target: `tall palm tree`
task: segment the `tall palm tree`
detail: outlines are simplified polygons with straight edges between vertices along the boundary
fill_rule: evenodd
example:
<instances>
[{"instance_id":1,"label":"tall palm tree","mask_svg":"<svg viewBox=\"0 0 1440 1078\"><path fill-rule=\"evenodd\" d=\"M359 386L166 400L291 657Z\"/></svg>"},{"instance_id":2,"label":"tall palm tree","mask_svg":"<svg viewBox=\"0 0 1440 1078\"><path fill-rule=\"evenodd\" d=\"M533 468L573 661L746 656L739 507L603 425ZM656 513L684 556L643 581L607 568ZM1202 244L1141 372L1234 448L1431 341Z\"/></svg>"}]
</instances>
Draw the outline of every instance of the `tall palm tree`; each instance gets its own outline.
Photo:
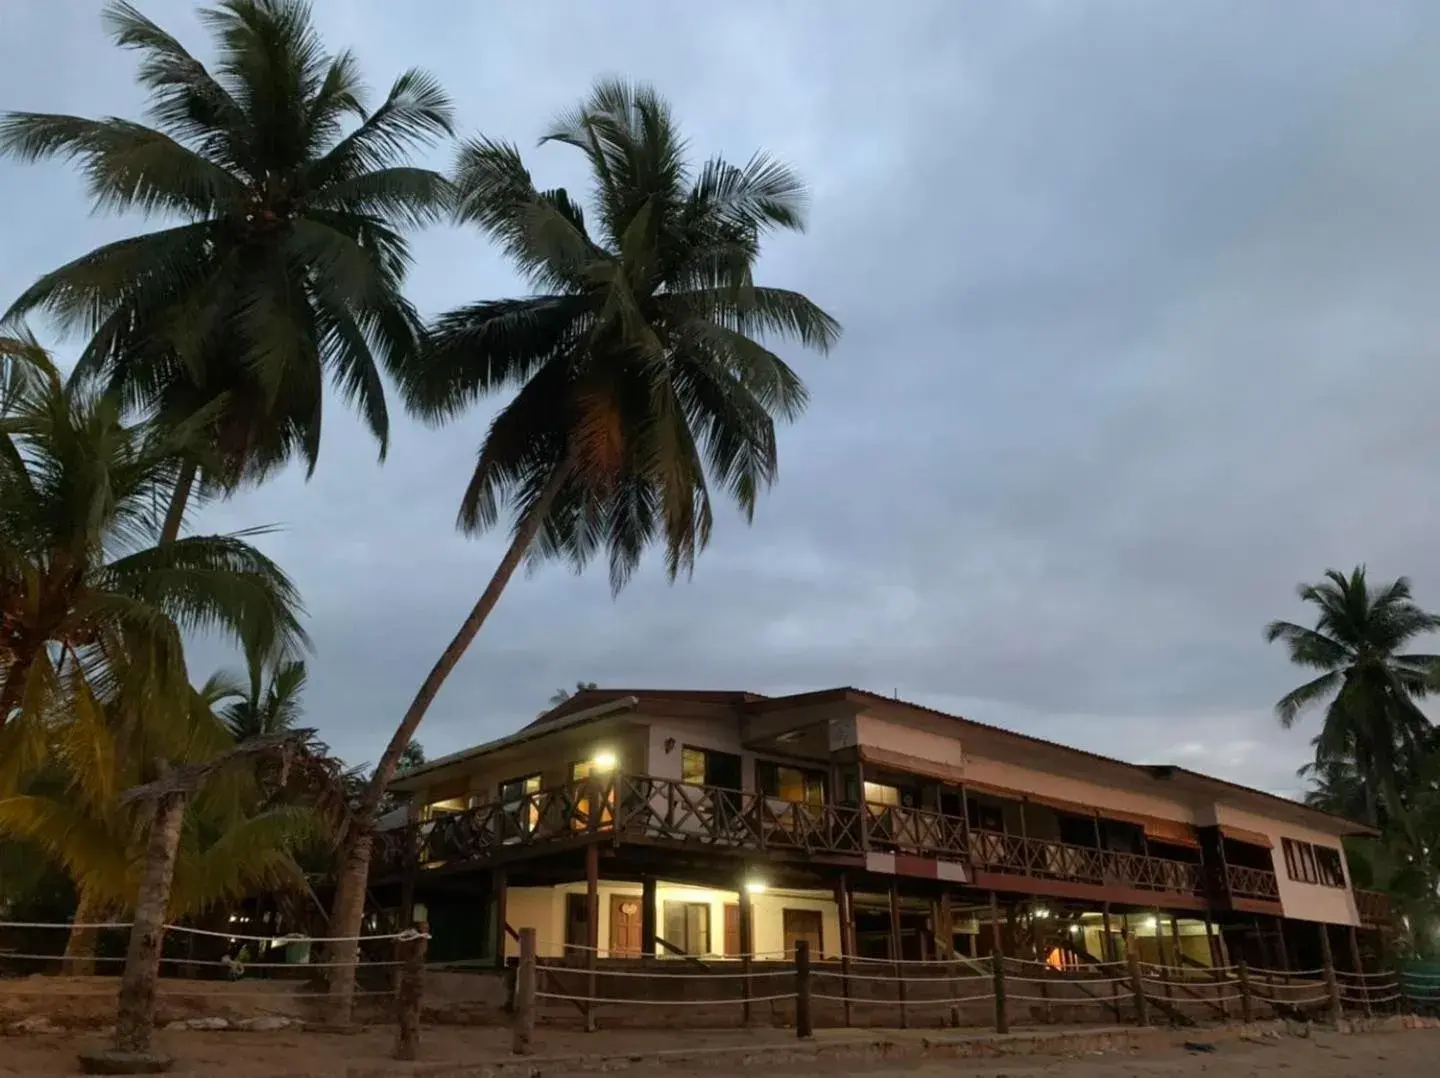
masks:
<instances>
[{"instance_id":1,"label":"tall palm tree","mask_svg":"<svg viewBox=\"0 0 1440 1078\"><path fill-rule=\"evenodd\" d=\"M420 688L376 767L357 814L372 820L402 753L441 686L477 633L522 559L563 556L580 568L598 551L607 551L613 589L621 589L652 541L663 546L670 577L689 570L712 530L711 483L720 485L750 518L759 494L777 475L775 420L797 417L807 398L800 378L766 343L785 337L824 351L838 338L839 326L826 312L797 292L756 285L752 276L762 238L774 229L803 229L805 188L795 173L763 153L736 167L716 157L693 168L668 106L652 89L611 81L598 84L590 98L544 137L581 150L593 175L595 229L565 190L538 191L514 146L482 138L463 146L455 169L459 217L500 242L537 291L522 298L475 303L440 317L427 358L406 385L410 404L432 422L455 417L479 397L509 386L518 391L493 421L461 504L459 526L472 534L494 525L508 508L515 521L511 542L491 580ZM357 936L371 841L363 827L349 839L331 918L335 936ZM332 981L337 1020L348 1016L354 973L352 944Z\"/></svg>"},{"instance_id":2,"label":"tall palm tree","mask_svg":"<svg viewBox=\"0 0 1440 1078\"><path fill-rule=\"evenodd\" d=\"M117 45L140 52L139 81L150 92L150 126L128 120L12 111L0 120L0 151L25 160L58 157L79 163L97 208L162 217L165 227L98 248L41 277L12 305L10 317L41 308L90 338L75 373L117 391L125 403L179 422L206 412L207 435L219 458L183 467L174 478L164 535L175 538L196 480L223 492L246 478L258 478L298 454L313 471L319 450L323 388L326 378L359 412L385 452L389 423L380 368L399 372L414 359L420 333L417 315L400 291L409 258L404 229L434 218L449 204L448 184L438 173L406 164L409 152L451 132L451 104L436 80L417 69L401 74L378 109L366 111L358 63L352 52L327 53L300 0L222 0L199 14L214 38L217 54L214 74L171 36L127 3L109 2L103 17Z\"/></svg>"},{"instance_id":3,"label":"tall palm tree","mask_svg":"<svg viewBox=\"0 0 1440 1078\"><path fill-rule=\"evenodd\" d=\"M164 428L154 423L124 424L117 402L77 384L63 385L53 368L12 399L0 420L0 784L44 759L44 726L87 698L105 699L122 677L135 683L135 691L187 685L181 633L215 631L292 652L306 643L298 621L299 598L283 572L240 535L193 536L156 546L157 510L174 484L178 456L195 435L194 428Z\"/></svg>"},{"instance_id":4,"label":"tall palm tree","mask_svg":"<svg viewBox=\"0 0 1440 1078\"><path fill-rule=\"evenodd\" d=\"M1383 821L1381 809L1397 815L1402 807L1397 778L1428 744L1432 725L1416 702L1433 690L1440 671L1440 655L1401 653L1415 637L1440 629L1440 616L1426 612L1413 602L1410 583L1404 576L1372 592L1362 565L1347 576L1334 568L1326 571L1323 583L1299 586L1300 599L1318 608L1314 629L1284 621L1271 622L1266 630L1266 641L1283 641L1293 662L1322 673L1287 694L1275 705L1280 724L1289 728L1305 709L1328 700L1323 725L1315 741L1317 764L1323 767L1337 760L1352 759L1357 777L1362 781L1367 821L1378 827Z\"/></svg>"}]
</instances>

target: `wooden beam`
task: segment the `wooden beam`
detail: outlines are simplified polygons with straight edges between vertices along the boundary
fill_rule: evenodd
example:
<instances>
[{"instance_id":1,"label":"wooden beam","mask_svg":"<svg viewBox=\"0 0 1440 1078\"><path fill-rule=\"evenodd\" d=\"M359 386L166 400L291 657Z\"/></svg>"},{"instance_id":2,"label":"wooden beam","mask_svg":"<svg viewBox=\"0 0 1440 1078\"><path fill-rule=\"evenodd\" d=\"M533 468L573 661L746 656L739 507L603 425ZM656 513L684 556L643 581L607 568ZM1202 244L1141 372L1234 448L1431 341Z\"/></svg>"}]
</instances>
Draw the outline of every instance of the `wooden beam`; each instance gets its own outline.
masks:
<instances>
[{"instance_id":1,"label":"wooden beam","mask_svg":"<svg viewBox=\"0 0 1440 1078\"><path fill-rule=\"evenodd\" d=\"M492 936L494 948L494 960L496 968L503 970L506 966L507 928L507 893L508 889L507 872L503 867L492 871L492 886L495 923L492 927Z\"/></svg>"},{"instance_id":2,"label":"wooden beam","mask_svg":"<svg viewBox=\"0 0 1440 1078\"><path fill-rule=\"evenodd\" d=\"M585 961L587 972L587 996L593 1000L597 994L596 967L599 943L599 908L598 887L599 865L599 844L593 843L586 847L586 941ZM586 1032L593 1032L596 1027L594 1002L586 1001L584 1015Z\"/></svg>"},{"instance_id":3,"label":"wooden beam","mask_svg":"<svg viewBox=\"0 0 1440 1078\"><path fill-rule=\"evenodd\" d=\"M902 959L902 946L900 916L900 902L897 882L892 879L889 886L890 928L890 951L895 973L900 1014L901 1028L908 1028L907 988L904 978Z\"/></svg>"},{"instance_id":4,"label":"wooden beam","mask_svg":"<svg viewBox=\"0 0 1440 1078\"><path fill-rule=\"evenodd\" d=\"M646 960L654 959L656 950L656 938L658 934L657 881L653 875L642 876L642 930L641 953Z\"/></svg>"},{"instance_id":5,"label":"wooden beam","mask_svg":"<svg viewBox=\"0 0 1440 1078\"><path fill-rule=\"evenodd\" d=\"M835 886L835 898L838 913L841 961L841 991L843 1002L844 1025L849 1028L853 1021L853 1011L850 976L852 959L855 949L855 929L852 903L848 876L842 873Z\"/></svg>"}]
</instances>

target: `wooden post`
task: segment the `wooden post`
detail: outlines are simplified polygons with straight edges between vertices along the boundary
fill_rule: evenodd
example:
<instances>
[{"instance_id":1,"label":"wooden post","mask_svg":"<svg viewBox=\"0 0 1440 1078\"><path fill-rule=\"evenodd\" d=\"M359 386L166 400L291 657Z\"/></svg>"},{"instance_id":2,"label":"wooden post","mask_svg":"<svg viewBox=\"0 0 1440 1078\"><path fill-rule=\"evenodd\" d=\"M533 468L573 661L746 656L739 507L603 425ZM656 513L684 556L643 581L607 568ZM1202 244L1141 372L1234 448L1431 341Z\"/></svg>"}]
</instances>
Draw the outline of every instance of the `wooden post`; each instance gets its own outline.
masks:
<instances>
[{"instance_id":1,"label":"wooden post","mask_svg":"<svg viewBox=\"0 0 1440 1078\"><path fill-rule=\"evenodd\" d=\"M953 908L951 894L948 889L942 892L938 903L937 916L939 928L940 944L943 950L940 956L947 960L946 979L949 994L953 1001L959 997L958 967L955 961ZM958 1028L961 1018L959 1002L952 1002L949 1008L949 1017L951 1026Z\"/></svg>"},{"instance_id":2,"label":"wooden post","mask_svg":"<svg viewBox=\"0 0 1440 1078\"><path fill-rule=\"evenodd\" d=\"M850 891L848 877L842 873L835 889L839 923L841 958L841 993L843 1001L843 1016L844 1024L848 1029L853 1023L853 1006L851 996L851 957L855 947L852 897Z\"/></svg>"},{"instance_id":3,"label":"wooden post","mask_svg":"<svg viewBox=\"0 0 1440 1078\"><path fill-rule=\"evenodd\" d=\"M1236 964L1239 983L1242 1022L1249 1024L1253 1019L1253 1006L1248 965L1243 956L1238 959Z\"/></svg>"},{"instance_id":4,"label":"wooden post","mask_svg":"<svg viewBox=\"0 0 1440 1078\"><path fill-rule=\"evenodd\" d=\"M995 1028L997 1033L1004 1034L1009 1032L1004 963L1004 948L999 916L998 899L996 893L992 891L990 895L990 914L992 933L992 962L995 1015Z\"/></svg>"},{"instance_id":5,"label":"wooden post","mask_svg":"<svg viewBox=\"0 0 1440 1078\"><path fill-rule=\"evenodd\" d=\"M413 926L416 936L404 941L406 949L397 996L397 1009L398 1019L394 1055L397 1060L413 1061L418 1058L420 1031L420 1014L424 991L424 963L428 939L428 923L421 921Z\"/></svg>"},{"instance_id":6,"label":"wooden post","mask_svg":"<svg viewBox=\"0 0 1440 1078\"><path fill-rule=\"evenodd\" d=\"M904 979L901 949L902 944L900 924L900 903L897 884L893 879L889 886L890 932L890 947L899 1004L901 1028L908 1028L907 987Z\"/></svg>"},{"instance_id":7,"label":"wooden post","mask_svg":"<svg viewBox=\"0 0 1440 1078\"><path fill-rule=\"evenodd\" d=\"M1330 1020L1336 1025L1344 1015L1334 965L1333 957L1327 924L1321 923L1317 925L1319 931L1325 979L1329 1001Z\"/></svg>"},{"instance_id":8,"label":"wooden post","mask_svg":"<svg viewBox=\"0 0 1440 1078\"><path fill-rule=\"evenodd\" d=\"M496 969L502 970L506 969L507 931L507 900L508 896L507 875L505 868L498 868L492 871L492 884L495 922L492 932L494 944L494 961Z\"/></svg>"},{"instance_id":9,"label":"wooden post","mask_svg":"<svg viewBox=\"0 0 1440 1078\"><path fill-rule=\"evenodd\" d=\"M1113 941L1110 904L1107 900L1102 907L1102 934L1101 958L1103 962L1112 963L1117 959Z\"/></svg>"},{"instance_id":10,"label":"wooden post","mask_svg":"<svg viewBox=\"0 0 1440 1078\"><path fill-rule=\"evenodd\" d=\"M528 1055L532 1053L538 979L536 944L536 930L532 928L521 928L519 932L519 963L517 967L515 1001L512 1028L512 1053L518 1055Z\"/></svg>"},{"instance_id":11,"label":"wooden post","mask_svg":"<svg viewBox=\"0 0 1440 1078\"><path fill-rule=\"evenodd\" d=\"M796 1024L797 1038L804 1039L813 1038L813 1031L811 1001L811 979L809 941L801 939L796 941L795 950L796 982Z\"/></svg>"},{"instance_id":12,"label":"wooden post","mask_svg":"<svg viewBox=\"0 0 1440 1078\"><path fill-rule=\"evenodd\" d=\"M647 960L652 960L656 957L657 917L657 882L655 876L644 876L642 880L642 912L641 931L642 937L641 946L642 956Z\"/></svg>"},{"instance_id":13,"label":"wooden post","mask_svg":"<svg viewBox=\"0 0 1440 1078\"><path fill-rule=\"evenodd\" d=\"M1349 925L1348 931L1350 956L1353 970L1355 974L1355 981L1362 1003L1367 1018L1373 1015L1368 987L1368 983L1365 978L1355 926Z\"/></svg>"},{"instance_id":14,"label":"wooden post","mask_svg":"<svg viewBox=\"0 0 1440 1078\"><path fill-rule=\"evenodd\" d=\"M1148 1025L1148 1002L1145 995L1144 986L1139 961L1138 948L1133 946L1127 946L1127 959L1132 990L1134 996L1136 1019L1137 1025L1143 1027Z\"/></svg>"},{"instance_id":15,"label":"wooden post","mask_svg":"<svg viewBox=\"0 0 1440 1078\"><path fill-rule=\"evenodd\" d=\"M597 994L597 982L596 969L598 953L599 935L598 867L599 857L599 845L593 842L586 847L586 941L585 964L587 972L587 999L584 1004L584 1028L586 1032L594 1032L596 1028L595 1007L593 1000ZM592 822L596 814L592 812Z\"/></svg>"},{"instance_id":16,"label":"wooden post","mask_svg":"<svg viewBox=\"0 0 1440 1078\"><path fill-rule=\"evenodd\" d=\"M742 1023L748 1027L754 1022L753 1005L750 998L754 996L754 985L752 973L753 953L753 900L742 879L738 897L739 940L744 1001L742 1005Z\"/></svg>"}]
</instances>

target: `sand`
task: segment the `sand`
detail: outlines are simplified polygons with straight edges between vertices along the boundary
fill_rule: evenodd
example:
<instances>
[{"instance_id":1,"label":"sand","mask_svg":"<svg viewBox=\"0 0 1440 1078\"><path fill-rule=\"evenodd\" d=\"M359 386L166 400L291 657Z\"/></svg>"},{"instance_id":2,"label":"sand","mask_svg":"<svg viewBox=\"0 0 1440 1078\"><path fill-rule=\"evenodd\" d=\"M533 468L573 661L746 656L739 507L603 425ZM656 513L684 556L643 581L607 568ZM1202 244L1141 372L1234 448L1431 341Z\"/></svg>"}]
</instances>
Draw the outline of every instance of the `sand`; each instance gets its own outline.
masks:
<instances>
[{"instance_id":1,"label":"sand","mask_svg":"<svg viewBox=\"0 0 1440 1078\"><path fill-rule=\"evenodd\" d=\"M873 1078L937 1078L960 1075L969 1078L1111 1078L1207 1075L1226 1078L1272 1078L1289 1073L1300 1078L1425 1078L1436 1075L1440 1048L1440 1029L1347 1035L1320 1032L1306 1039L1216 1040L1214 1052L1197 1053L1178 1048L1136 1053L1113 1053L1063 1057L1034 1056L981 1060L956 1059L875 1062L792 1062L782 1066L787 1078L814 1075L867 1075ZM434 1028L425 1030L420 1069L388 1061L393 1031L378 1028L355 1035L311 1033L157 1033L157 1044L177 1057L176 1075L224 1078L341 1078L353 1069L366 1075L424 1073L427 1063L477 1064L509 1058L506 1030L496 1029ZM760 1029L745 1036L733 1031L575 1033L537 1030L537 1048L542 1055L599 1052L693 1049L741 1044L794 1045L793 1032ZM0 1037L0 1075L42 1078L76 1074L76 1051L105 1046L99 1035ZM636 1060L626 1074L708 1075L714 1078L749 1078L757 1068L725 1063L715 1066L654 1069ZM542 1073L562 1075L572 1070L562 1065L542 1068Z\"/></svg>"}]
</instances>

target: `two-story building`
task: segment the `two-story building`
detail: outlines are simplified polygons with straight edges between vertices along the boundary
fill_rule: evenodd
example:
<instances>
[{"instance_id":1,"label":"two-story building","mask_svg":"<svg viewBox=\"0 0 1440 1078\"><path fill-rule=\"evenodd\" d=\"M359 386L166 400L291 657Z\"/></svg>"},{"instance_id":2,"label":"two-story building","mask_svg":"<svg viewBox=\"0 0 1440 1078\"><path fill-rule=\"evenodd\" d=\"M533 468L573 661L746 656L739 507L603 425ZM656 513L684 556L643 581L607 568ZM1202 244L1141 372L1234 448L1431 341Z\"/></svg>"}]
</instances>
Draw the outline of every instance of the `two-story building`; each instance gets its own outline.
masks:
<instances>
[{"instance_id":1,"label":"two-story building","mask_svg":"<svg viewBox=\"0 0 1440 1078\"><path fill-rule=\"evenodd\" d=\"M1356 931L1381 927L1384 901L1352 890L1341 840L1367 828L1299 803L1177 767L1135 765L848 687L775 698L740 692L597 690L582 692L514 734L428 763L394 784L409 800L408 821L380 834L372 871L372 892L389 908L424 904L436 959L514 955L517 928L535 927L542 957L591 952L603 957L779 955L804 938L819 955L908 958L988 955L995 947L1062 965L1117 959L1134 947L1144 961L1211 966L1240 955L1268 969L1318 965L1320 928L1358 954Z\"/></svg>"}]
</instances>

